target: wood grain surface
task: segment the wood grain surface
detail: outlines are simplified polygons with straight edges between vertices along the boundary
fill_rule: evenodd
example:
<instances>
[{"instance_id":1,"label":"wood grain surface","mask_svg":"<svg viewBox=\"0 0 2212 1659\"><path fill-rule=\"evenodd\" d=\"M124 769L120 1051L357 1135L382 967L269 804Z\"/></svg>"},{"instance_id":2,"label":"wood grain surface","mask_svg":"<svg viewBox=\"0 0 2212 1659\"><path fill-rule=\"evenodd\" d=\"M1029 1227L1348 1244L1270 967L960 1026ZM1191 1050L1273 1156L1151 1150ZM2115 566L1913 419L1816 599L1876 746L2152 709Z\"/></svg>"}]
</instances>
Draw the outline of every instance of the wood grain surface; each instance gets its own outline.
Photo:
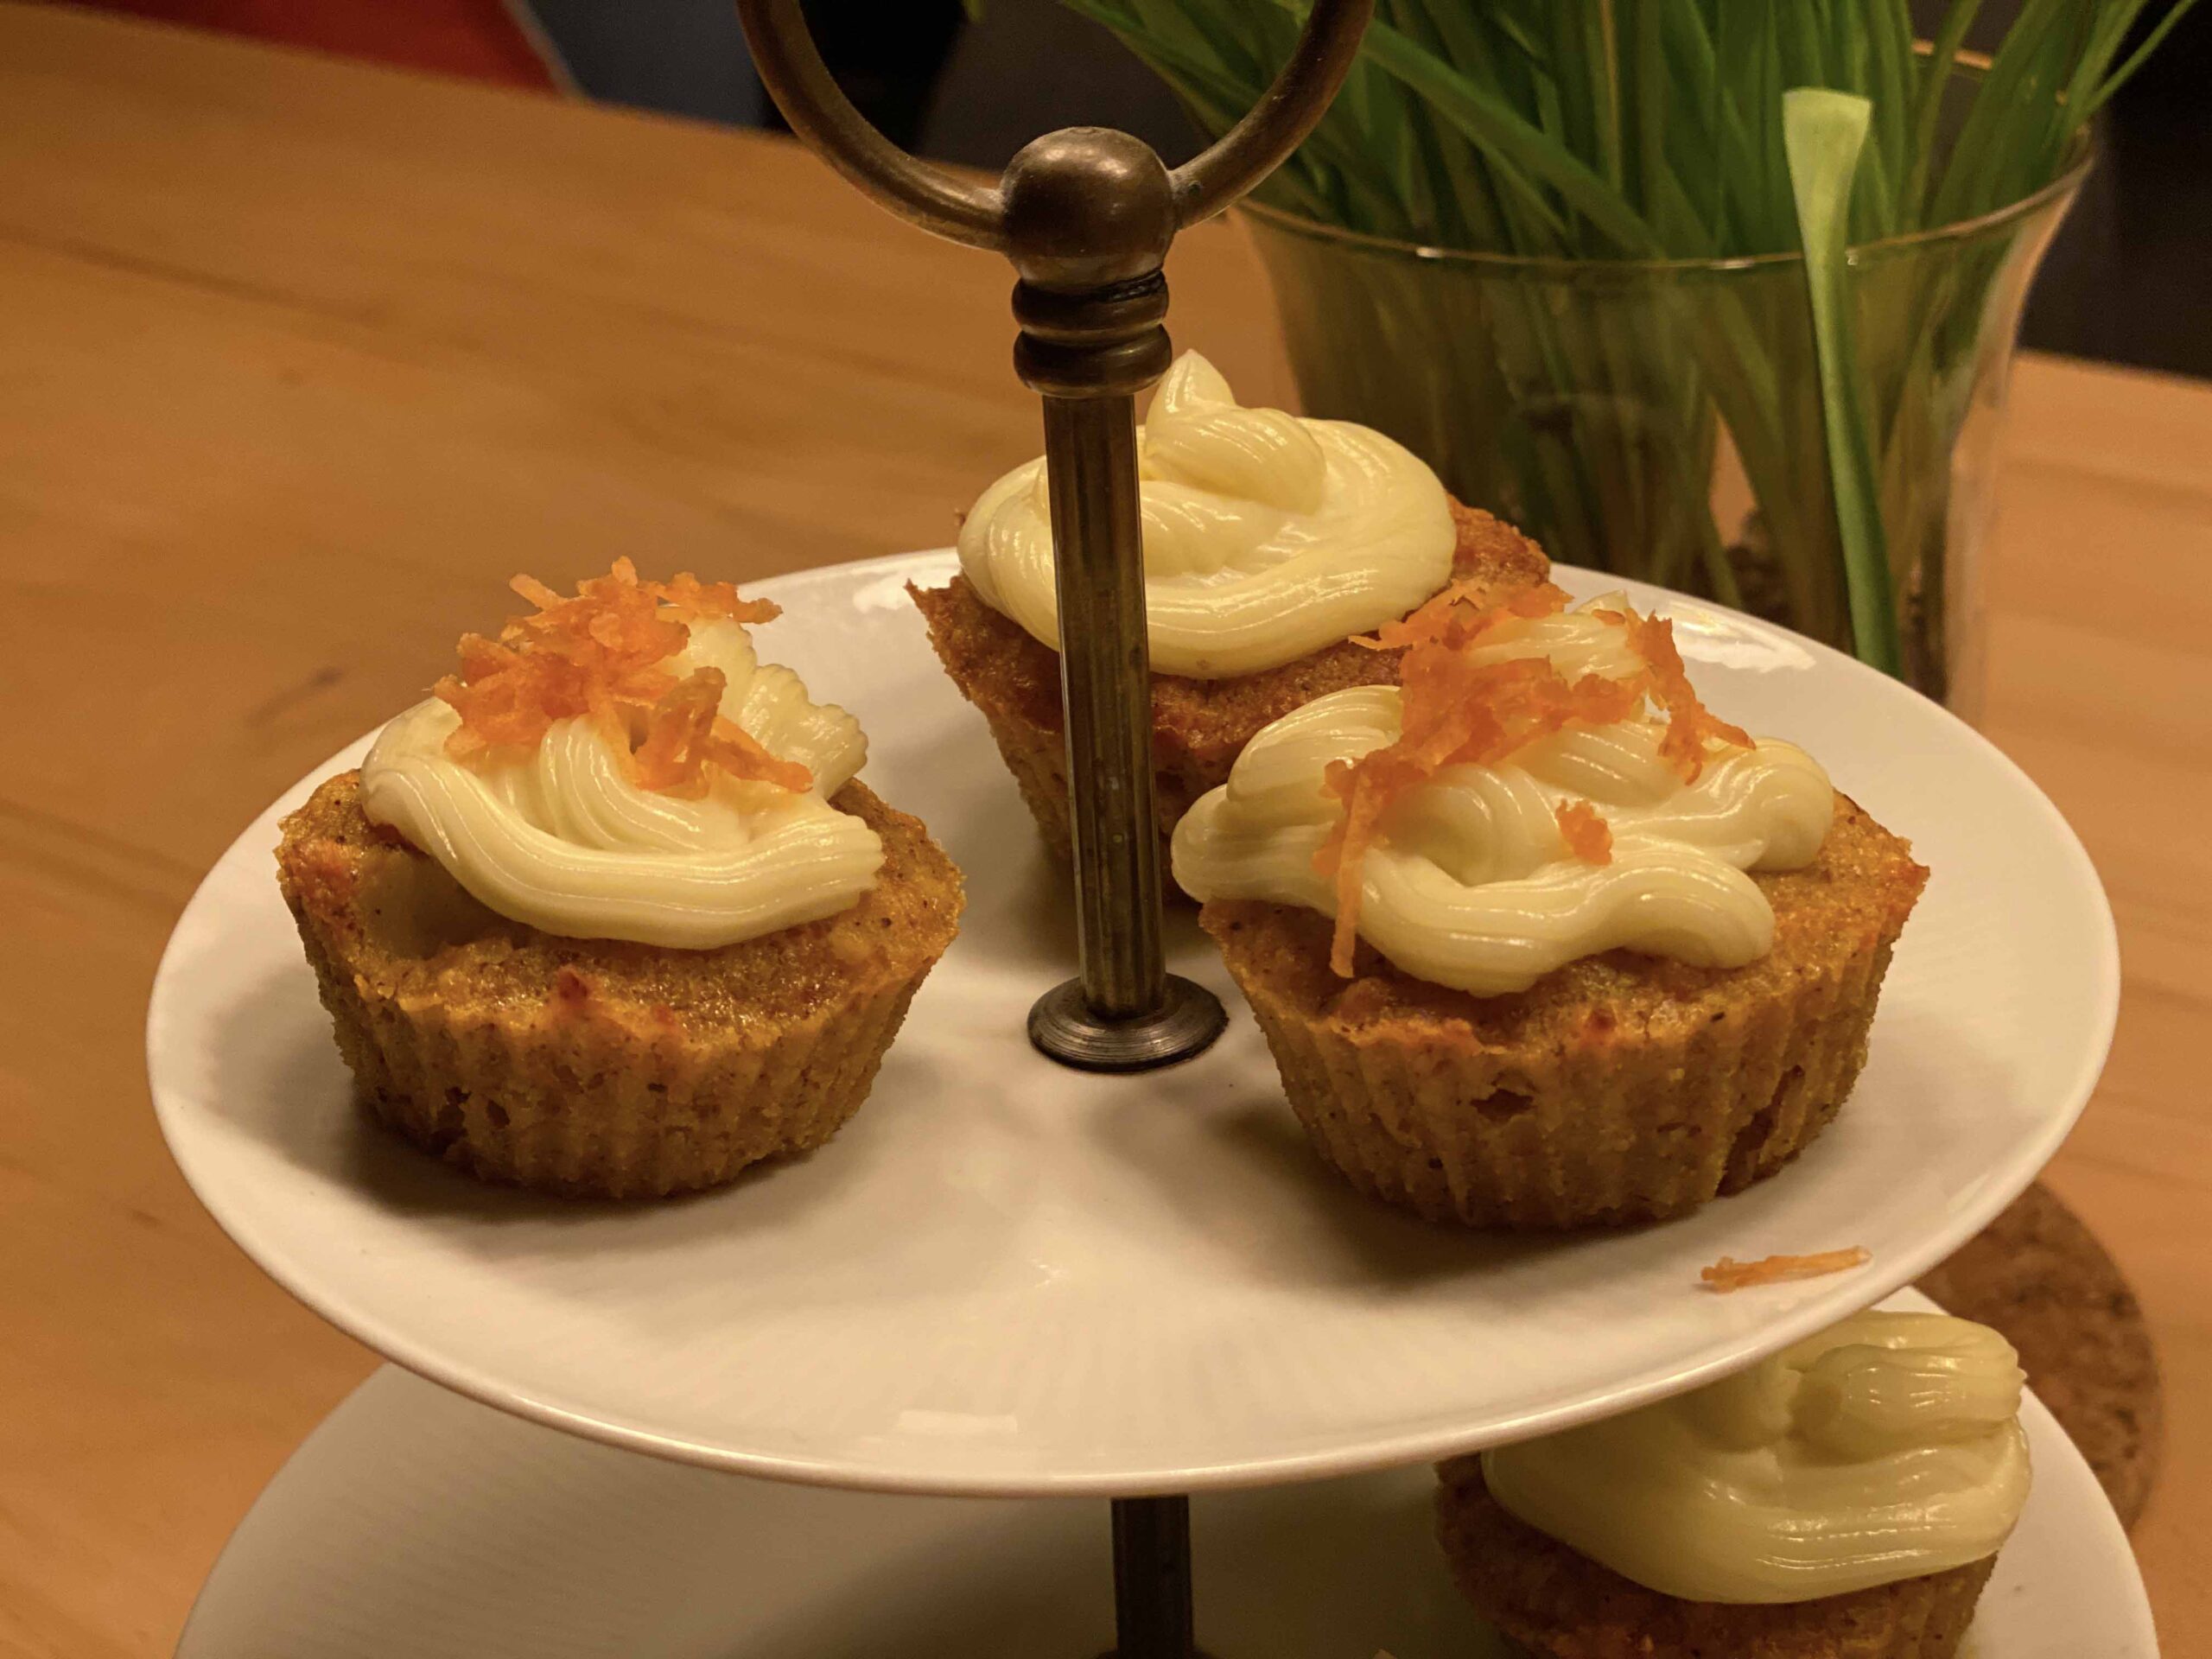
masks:
<instances>
[{"instance_id":1,"label":"wood grain surface","mask_svg":"<svg viewBox=\"0 0 2212 1659\"><path fill-rule=\"evenodd\" d=\"M222 1237L183 1187L154 1130L140 1058L143 1000L163 938L199 874L260 806L305 769L416 696L518 567L569 581L619 553L737 578L944 542L979 484L1039 447L1035 408L1011 378L1004 267L894 226L787 143L38 8L0 6L0 1652L84 1659L166 1654L225 1535L295 1444L374 1363L270 1283ZM2066 810L2104 871L2123 931L2127 993L2111 1072L2050 1180L2101 1233L2144 1295L2171 1389L2171 1465L2137 1540L2171 1653L2212 1651L2212 1126L2203 1083L2212 1001L2212 387L2033 359L2018 375L1994 555L1991 732ZM1255 401L1291 398L1263 282L1235 228L1188 233L1172 266L1178 337L1205 348Z\"/></svg>"}]
</instances>

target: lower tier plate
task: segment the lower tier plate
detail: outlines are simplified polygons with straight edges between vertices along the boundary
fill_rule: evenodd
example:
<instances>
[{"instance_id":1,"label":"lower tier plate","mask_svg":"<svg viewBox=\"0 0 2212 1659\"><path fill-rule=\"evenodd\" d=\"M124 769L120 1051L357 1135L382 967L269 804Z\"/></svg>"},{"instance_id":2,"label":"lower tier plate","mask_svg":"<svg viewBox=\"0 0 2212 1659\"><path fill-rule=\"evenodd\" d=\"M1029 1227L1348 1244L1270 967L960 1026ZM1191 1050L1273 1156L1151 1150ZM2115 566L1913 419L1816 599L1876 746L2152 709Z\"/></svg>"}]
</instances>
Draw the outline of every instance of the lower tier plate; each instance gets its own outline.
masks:
<instances>
[{"instance_id":1,"label":"lower tier plate","mask_svg":"<svg viewBox=\"0 0 2212 1659\"><path fill-rule=\"evenodd\" d=\"M2118 988L2112 921L2093 869L2063 819L2018 771L1966 726L1892 680L1766 625L1643 589L1635 598L1674 614L1682 650L1719 714L1802 743L1935 872L1896 955L1857 1094L1817 1145L1773 1179L1669 1225L1563 1237L1512 1237L1430 1225L1357 1198L1303 1145L1262 1039L1185 906L1170 918L1173 966L1217 988L1231 1009L1228 1034L1198 1060L1149 1076L1071 1073L1028 1048L1024 1014L1074 957L1067 873L1046 859L982 724L940 672L904 584L943 582L950 558L919 555L764 582L785 613L759 631L760 650L862 719L876 791L923 817L967 874L969 910L856 1119L823 1151L690 1199L622 1206L550 1200L475 1183L362 1121L273 876L276 821L317 779L303 779L225 855L181 918L158 976L148 1028L152 1093L179 1165L218 1220L275 1278L334 1323L411 1370L489 1403L637 1449L782 1478L939 1494L1039 1496L1251 1485L1407 1464L1609 1413L1738 1367L1903 1285L1982 1227L2046 1162L2087 1099L2108 1046ZM1703 1264L1854 1245L1873 1252L1861 1271L1722 1297L1697 1287Z\"/></svg>"},{"instance_id":2,"label":"lower tier plate","mask_svg":"<svg viewBox=\"0 0 2212 1659\"><path fill-rule=\"evenodd\" d=\"M1096 1499L990 1501L885 1497L780 1485L639 1457L504 1416L388 1367L372 1378L302 1446L243 1522L207 1584L177 1650L181 1659L1089 1659L1112 1646L1106 1504ZM1427 1466L1282 1488L1203 1495L1192 1503L1200 1637L1219 1659L1503 1659L1507 1651L1453 1592L1428 1529L1433 1478ZM2126 1539L2085 1465L2040 1407L2025 1412L2036 1467L2035 1492L1984 1596L1973 1637L1972 1659L2157 1659L2150 1614Z\"/></svg>"}]
</instances>

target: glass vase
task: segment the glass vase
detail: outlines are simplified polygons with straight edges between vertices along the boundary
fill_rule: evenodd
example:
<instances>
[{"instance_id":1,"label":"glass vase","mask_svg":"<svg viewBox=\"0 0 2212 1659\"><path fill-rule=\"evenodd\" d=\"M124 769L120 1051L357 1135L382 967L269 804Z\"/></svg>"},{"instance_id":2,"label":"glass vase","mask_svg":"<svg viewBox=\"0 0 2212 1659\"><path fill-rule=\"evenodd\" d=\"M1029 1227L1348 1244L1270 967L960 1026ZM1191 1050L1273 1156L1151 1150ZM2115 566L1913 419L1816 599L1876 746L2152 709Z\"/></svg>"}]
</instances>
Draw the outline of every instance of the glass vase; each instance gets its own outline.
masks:
<instances>
[{"instance_id":1,"label":"glass vase","mask_svg":"<svg viewBox=\"0 0 2212 1659\"><path fill-rule=\"evenodd\" d=\"M1306 413L1367 423L1405 442L1434 467L1455 495L1522 526L1559 562L1618 573L1750 611L1847 651L1854 645L1827 464L1809 305L1799 255L1648 262L1538 259L1432 248L1346 232L1249 202L1242 210L1270 275ZM2046 246L2088 170L2088 148L2045 189L1992 215L1852 249L1850 276L1907 680L1973 719L1982 684L1982 542L1990 519L1998 435L2024 296Z\"/></svg>"}]
</instances>

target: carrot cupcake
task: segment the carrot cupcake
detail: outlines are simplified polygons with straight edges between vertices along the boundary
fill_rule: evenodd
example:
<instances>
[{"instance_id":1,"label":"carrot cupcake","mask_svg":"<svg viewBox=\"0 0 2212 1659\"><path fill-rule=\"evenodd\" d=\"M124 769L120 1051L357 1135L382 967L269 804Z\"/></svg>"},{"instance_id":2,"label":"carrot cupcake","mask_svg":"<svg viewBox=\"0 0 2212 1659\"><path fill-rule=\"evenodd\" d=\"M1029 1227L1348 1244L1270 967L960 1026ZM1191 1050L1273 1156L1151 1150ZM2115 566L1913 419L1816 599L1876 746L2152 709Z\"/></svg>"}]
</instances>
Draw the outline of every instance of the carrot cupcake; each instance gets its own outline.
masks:
<instances>
[{"instance_id":1,"label":"carrot cupcake","mask_svg":"<svg viewBox=\"0 0 2212 1659\"><path fill-rule=\"evenodd\" d=\"M952 938L962 901L959 875L918 821L887 806L856 779L866 739L844 709L812 702L790 670L758 664L746 626L777 614L724 583L641 582L626 559L568 598L523 577L514 586L536 608L493 639L464 638L459 671L384 730L361 768L329 779L283 824L278 873L361 1102L415 1143L485 1178L556 1192L621 1198L724 1183L755 1160L820 1146L860 1106L915 991Z\"/></svg>"},{"instance_id":2,"label":"carrot cupcake","mask_svg":"<svg viewBox=\"0 0 2212 1659\"><path fill-rule=\"evenodd\" d=\"M1238 406L1223 377L1199 354L1185 353L1160 383L1137 436L1153 684L1157 811L1163 840L1197 796L1223 783L1238 751L1263 726L1320 694L1395 678L1395 654L1358 650L1349 639L1402 616L1457 578L1499 596L1544 579L1549 565L1537 546L1493 517L1454 504L1432 471L1403 447L1364 427ZM1053 557L1044 461L1019 467L987 489L963 521L958 545L962 573L944 589L911 589L941 660L963 695L981 710L1048 844L1065 856L1070 844Z\"/></svg>"},{"instance_id":3,"label":"carrot cupcake","mask_svg":"<svg viewBox=\"0 0 2212 1659\"><path fill-rule=\"evenodd\" d=\"M2017 1523L2030 1487L2029 1450L2018 1420L2023 1377L2012 1350L1995 1331L1945 1315L1878 1313L1860 1313L1731 1379L1618 1417L1441 1465L1438 1533L1457 1582L1480 1613L1539 1659L1946 1659L1958 1653L1997 1553Z\"/></svg>"},{"instance_id":4,"label":"carrot cupcake","mask_svg":"<svg viewBox=\"0 0 2212 1659\"><path fill-rule=\"evenodd\" d=\"M1402 650L1402 686L1358 687L1319 698L1263 729L1175 831L1173 863L1269 1040L1290 1101L1319 1153L1362 1190L1432 1218L1531 1229L1627 1222L1676 1215L1779 1169L1826 1126L1855 1082L1890 952L1926 878L1905 844L1835 791L1818 763L1790 744L1752 738L1708 714L1689 684L1667 621L1642 618L1618 597L1567 610L1566 596L1546 582L1498 604L1456 588L1381 632L1379 644Z\"/></svg>"}]
</instances>

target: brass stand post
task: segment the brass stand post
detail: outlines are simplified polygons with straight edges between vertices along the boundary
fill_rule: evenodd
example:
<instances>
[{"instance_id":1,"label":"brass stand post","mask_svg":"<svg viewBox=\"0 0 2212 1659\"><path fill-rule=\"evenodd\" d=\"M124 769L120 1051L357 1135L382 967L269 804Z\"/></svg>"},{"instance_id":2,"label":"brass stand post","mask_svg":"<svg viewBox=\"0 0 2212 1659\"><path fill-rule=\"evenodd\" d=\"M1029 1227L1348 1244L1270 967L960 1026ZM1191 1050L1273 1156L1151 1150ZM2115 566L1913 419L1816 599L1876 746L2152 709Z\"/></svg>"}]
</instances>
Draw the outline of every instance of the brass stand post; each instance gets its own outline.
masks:
<instances>
[{"instance_id":1,"label":"brass stand post","mask_svg":"<svg viewBox=\"0 0 2212 1659\"><path fill-rule=\"evenodd\" d=\"M1166 285L1159 262L1175 228L1172 177L1148 148L1123 134L1101 130L1052 134L1026 148L1009 168L1002 188L1021 281L1014 291L1017 373L1042 398L1060 641L1081 974L1046 992L1031 1009L1027 1030L1038 1049L1072 1066L1106 1071L1146 1070L1203 1051L1223 1030L1226 1014L1210 991L1165 970L1161 937L1161 876L1152 760L1150 679L1135 429L1135 396L1160 377L1170 361ZM1115 254L1061 252L1065 241L1102 214L1120 231Z\"/></svg>"},{"instance_id":2,"label":"brass stand post","mask_svg":"<svg viewBox=\"0 0 2212 1659\"><path fill-rule=\"evenodd\" d=\"M1078 127L1045 136L1023 149L995 188L916 161L878 134L838 89L811 41L798 0L735 0L760 79L798 134L845 176L899 215L942 237L1004 253L1016 267L1017 372L1043 399L1068 752L1081 975L1041 996L1028 1017L1030 1040L1051 1057L1087 1069L1135 1071L1198 1053L1221 1032L1226 1016L1210 992L1165 972L1161 938L1161 883L1150 747L1150 684L1134 421L1135 398L1169 365L1164 259L1176 231L1220 212L1277 167L1319 119L1351 67L1375 0L1315 0L1288 62L1259 104L1205 153L1171 173L1142 142L1112 130ZM1192 1652L1186 1502L1173 1497L1117 1500L1115 1527L1123 1659L1188 1659Z\"/></svg>"},{"instance_id":3,"label":"brass stand post","mask_svg":"<svg viewBox=\"0 0 2212 1659\"><path fill-rule=\"evenodd\" d=\"M1176 1496L1112 1500L1112 1535L1116 1615L1116 1649L1108 1659L1192 1659L1195 1654L1192 1579L1188 1498Z\"/></svg>"}]
</instances>

